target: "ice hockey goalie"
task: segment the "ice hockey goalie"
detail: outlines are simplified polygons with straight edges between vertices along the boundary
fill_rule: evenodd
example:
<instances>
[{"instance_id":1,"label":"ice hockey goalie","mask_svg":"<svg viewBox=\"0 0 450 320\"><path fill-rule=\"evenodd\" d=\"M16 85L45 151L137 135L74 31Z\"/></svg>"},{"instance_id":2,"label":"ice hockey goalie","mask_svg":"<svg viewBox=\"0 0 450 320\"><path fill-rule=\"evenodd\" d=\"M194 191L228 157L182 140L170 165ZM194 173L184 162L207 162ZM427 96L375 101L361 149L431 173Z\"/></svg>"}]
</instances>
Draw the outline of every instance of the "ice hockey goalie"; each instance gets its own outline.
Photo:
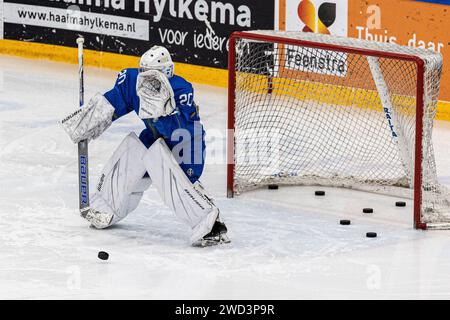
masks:
<instances>
[{"instance_id":1,"label":"ice hockey goalie","mask_svg":"<svg viewBox=\"0 0 450 320\"><path fill-rule=\"evenodd\" d=\"M84 140L96 139L116 120L133 111L142 119L146 127L138 137L132 132L125 138L109 159L101 173L95 192L91 197L90 206L80 213L96 228L103 229L119 222L137 207L145 191L152 185L158 190L163 202L173 210L176 216L190 227L192 245L206 246L229 242L226 225L219 219L219 210L199 182L204 167L205 133L199 117L199 111L194 101L194 91L192 85L180 76L174 75L174 64L167 48L154 46L142 56L139 68L126 69L119 73L117 80L113 89L103 94L98 93L82 108L77 110L62 120L63 127L74 143Z\"/></svg>"}]
</instances>

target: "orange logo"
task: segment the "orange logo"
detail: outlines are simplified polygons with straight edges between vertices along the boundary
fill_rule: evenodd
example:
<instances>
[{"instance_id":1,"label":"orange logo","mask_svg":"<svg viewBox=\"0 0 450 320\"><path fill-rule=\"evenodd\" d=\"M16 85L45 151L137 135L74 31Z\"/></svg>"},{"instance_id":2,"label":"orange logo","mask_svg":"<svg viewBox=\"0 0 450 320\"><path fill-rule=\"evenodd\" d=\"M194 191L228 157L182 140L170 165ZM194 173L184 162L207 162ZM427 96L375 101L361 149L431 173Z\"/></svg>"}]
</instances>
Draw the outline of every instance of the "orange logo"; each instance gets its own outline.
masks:
<instances>
[{"instance_id":1,"label":"orange logo","mask_svg":"<svg viewBox=\"0 0 450 320\"><path fill-rule=\"evenodd\" d=\"M330 34L329 27L335 22L336 18L336 4L331 2L325 2L320 5L317 12L315 6L310 0L302 0L298 7L298 15L300 19L305 25L302 31L307 32L311 32L325 34Z\"/></svg>"}]
</instances>

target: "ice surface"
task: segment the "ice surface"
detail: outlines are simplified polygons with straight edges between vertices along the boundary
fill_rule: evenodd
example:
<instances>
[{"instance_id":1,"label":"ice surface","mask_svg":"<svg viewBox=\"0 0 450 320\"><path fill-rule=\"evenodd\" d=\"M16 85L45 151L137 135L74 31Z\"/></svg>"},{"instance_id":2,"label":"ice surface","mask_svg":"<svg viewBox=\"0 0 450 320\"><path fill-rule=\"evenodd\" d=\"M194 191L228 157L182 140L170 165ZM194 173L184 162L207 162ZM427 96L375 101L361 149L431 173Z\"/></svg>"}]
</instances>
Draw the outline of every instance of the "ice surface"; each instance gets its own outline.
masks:
<instances>
[{"instance_id":1,"label":"ice surface","mask_svg":"<svg viewBox=\"0 0 450 320\"><path fill-rule=\"evenodd\" d=\"M411 228L411 201L406 208L395 208L395 198L353 191L325 188L328 196L320 198L314 196L315 187L285 187L276 191L262 190L253 191L231 200L225 197L225 166L219 153L209 155L203 182L216 198L230 229L231 245L204 249L189 247L188 231L160 201L154 188L148 191L138 209L118 225L108 230L93 230L78 215L76 147L56 123L78 105L77 66L58 63L27 60L2 56L0 60L0 264L0 299L50 299L59 298L192 299L371 298L450 298L450 231L416 231ZM226 118L226 90L196 84L196 96L210 141L216 140L215 150L223 150ZM90 144L91 188L95 185L98 173L111 153L130 130L138 132L144 127L133 113L117 122L98 140ZM438 122L435 134L437 162L441 182L450 186L450 123ZM115 72L89 68L85 71L87 98L112 86ZM96 259L99 250L110 252L110 260L106 262ZM343 218L352 219L352 226L340 226L338 221ZM362 207L374 207L375 214L362 215ZM376 231L380 236L375 239L365 238L366 231Z\"/></svg>"}]
</instances>

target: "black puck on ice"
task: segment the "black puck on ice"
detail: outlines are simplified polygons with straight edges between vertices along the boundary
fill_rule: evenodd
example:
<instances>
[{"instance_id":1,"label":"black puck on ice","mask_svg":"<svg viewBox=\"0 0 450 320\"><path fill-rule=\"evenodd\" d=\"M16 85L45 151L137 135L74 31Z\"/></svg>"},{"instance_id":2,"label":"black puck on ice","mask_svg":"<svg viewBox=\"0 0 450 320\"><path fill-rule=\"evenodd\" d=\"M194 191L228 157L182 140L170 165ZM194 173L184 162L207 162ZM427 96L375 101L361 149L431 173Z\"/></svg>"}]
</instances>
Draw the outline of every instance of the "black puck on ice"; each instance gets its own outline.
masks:
<instances>
[{"instance_id":1,"label":"black puck on ice","mask_svg":"<svg viewBox=\"0 0 450 320\"><path fill-rule=\"evenodd\" d=\"M373 208L363 208L363 213L373 213L374 212Z\"/></svg>"},{"instance_id":2,"label":"black puck on ice","mask_svg":"<svg viewBox=\"0 0 450 320\"><path fill-rule=\"evenodd\" d=\"M109 258L109 254L107 252L101 251L98 254L98 258L102 260L108 260Z\"/></svg>"},{"instance_id":3,"label":"black puck on ice","mask_svg":"<svg viewBox=\"0 0 450 320\"><path fill-rule=\"evenodd\" d=\"M315 195L318 196L325 196L325 191L315 191Z\"/></svg>"},{"instance_id":4,"label":"black puck on ice","mask_svg":"<svg viewBox=\"0 0 450 320\"><path fill-rule=\"evenodd\" d=\"M375 238L377 237L377 233L373 232L367 232L366 235L366 237L371 238Z\"/></svg>"},{"instance_id":5,"label":"black puck on ice","mask_svg":"<svg viewBox=\"0 0 450 320\"><path fill-rule=\"evenodd\" d=\"M350 225L351 223L351 221L349 220L340 220L340 225Z\"/></svg>"},{"instance_id":6,"label":"black puck on ice","mask_svg":"<svg viewBox=\"0 0 450 320\"><path fill-rule=\"evenodd\" d=\"M279 188L279 186L275 184L272 184L268 186L268 189L271 190L278 190Z\"/></svg>"},{"instance_id":7,"label":"black puck on ice","mask_svg":"<svg viewBox=\"0 0 450 320\"><path fill-rule=\"evenodd\" d=\"M394 204L398 207L406 207L406 202L402 201L398 201Z\"/></svg>"}]
</instances>

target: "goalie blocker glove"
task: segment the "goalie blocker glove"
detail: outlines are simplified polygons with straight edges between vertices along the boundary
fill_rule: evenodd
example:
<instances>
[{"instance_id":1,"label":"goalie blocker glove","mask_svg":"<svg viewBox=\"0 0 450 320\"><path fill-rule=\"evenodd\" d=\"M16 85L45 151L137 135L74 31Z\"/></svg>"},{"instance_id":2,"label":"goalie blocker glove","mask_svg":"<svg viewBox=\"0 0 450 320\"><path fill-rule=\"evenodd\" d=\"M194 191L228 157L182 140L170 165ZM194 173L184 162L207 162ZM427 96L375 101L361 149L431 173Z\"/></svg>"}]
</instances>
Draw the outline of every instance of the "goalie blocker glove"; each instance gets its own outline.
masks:
<instances>
[{"instance_id":1,"label":"goalie blocker glove","mask_svg":"<svg viewBox=\"0 0 450 320\"><path fill-rule=\"evenodd\" d=\"M62 126L71 139L75 144L85 140L89 141L98 138L111 124L115 109L104 96L98 93L91 99L87 105L81 108L77 108L77 110L66 117L61 122Z\"/></svg>"}]
</instances>

